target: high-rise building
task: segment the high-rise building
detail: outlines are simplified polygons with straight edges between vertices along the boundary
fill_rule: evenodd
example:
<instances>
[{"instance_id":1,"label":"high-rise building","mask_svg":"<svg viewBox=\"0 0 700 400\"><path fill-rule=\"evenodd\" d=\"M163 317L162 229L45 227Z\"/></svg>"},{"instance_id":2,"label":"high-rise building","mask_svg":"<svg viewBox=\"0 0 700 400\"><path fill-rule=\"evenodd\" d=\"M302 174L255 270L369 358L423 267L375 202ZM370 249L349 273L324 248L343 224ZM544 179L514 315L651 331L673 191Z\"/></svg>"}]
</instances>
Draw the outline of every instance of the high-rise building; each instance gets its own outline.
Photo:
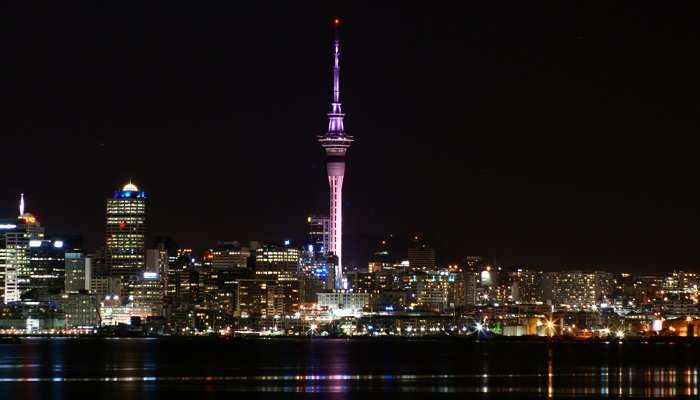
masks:
<instances>
[{"instance_id":1,"label":"high-rise building","mask_svg":"<svg viewBox=\"0 0 700 400\"><path fill-rule=\"evenodd\" d=\"M140 278L129 282L129 298L133 303L134 311L134 315L138 315L143 319L152 316L163 316L164 300L165 291L159 273L153 272L144 272Z\"/></svg>"},{"instance_id":2,"label":"high-rise building","mask_svg":"<svg viewBox=\"0 0 700 400\"><path fill-rule=\"evenodd\" d=\"M25 212L24 198L22 193L20 200L19 211L19 218L0 221L0 270L2 282L0 286L4 303L6 304L20 300L22 283L26 283L30 274L30 261L29 248L31 240L42 240L44 236L44 230L34 215Z\"/></svg>"},{"instance_id":3,"label":"high-rise building","mask_svg":"<svg viewBox=\"0 0 700 400\"><path fill-rule=\"evenodd\" d=\"M465 301L464 301L466 305L475 305L479 303L478 295L479 277L479 273L471 270L466 270L463 277L465 284L464 283L465 293Z\"/></svg>"},{"instance_id":4,"label":"high-rise building","mask_svg":"<svg viewBox=\"0 0 700 400\"><path fill-rule=\"evenodd\" d=\"M590 306L595 304L600 301L604 301L609 298L612 293L614 286L614 280L612 274L608 272L600 271L587 272L585 271L561 271L557 276L555 298L558 304L563 304L579 306Z\"/></svg>"},{"instance_id":5,"label":"high-rise building","mask_svg":"<svg viewBox=\"0 0 700 400\"><path fill-rule=\"evenodd\" d=\"M65 253L66 241L58 239L32 239L29 243L29 268L20 274L20 292L24 294L31 290L33 293L33 298L50 293L55 294L59 293L65 289Z\"/></svg>"},{"instance_id":6,"label":"high-rise building","mask_svg":"<svg viewBox=\"0 0 700 400\"><path fill-rule=\"evenodd\" d=\"M307 219L309 230L309 243L311 252L323 256L327 255L329 251L330 235L330 218L325 216L309 216Z\"/></svg>"},{"instance_id":7,"label":"high-rise building","mask_svg":"<svg viewBox=\"0 0 700 400\"><path fill-rule=\"evenodd\" d=\"M105 234L106 238L105 249L105 263L112 276L118 276L124 280L134 279L143 273L145 265L146 204L146 193L139 190L137 186L130 182L120 190L114 192L113 197L106 200L106 225Z\"/></svg>"},{"instance_id":8,"label":"high-rise building","mask_svg":"<svg viewBox=\"0 0 700 400\"><path fill-rule=\"evenodd\" d=\"M266 245L257 249L255 255L255 274L259 277L283 275L291 277L296 277L300 269L301 255L301 251L294 247L287 245L280 246L278 245Z\"/></svg>"},{"instance_id":9,"label":"high-rise building","mask_svg":"<svg viewBox=\"0 0 700 400\"><path fill-rule=\"evenodd\" d=\"M84 252L72 250L65 253L65 292L72 292L89 291L92 277L93 259Z\"/></svg>"},{"instance_id":10,"label":"high-rise building","mask_svg":"<svg viewBox=\"0 0 700 400\"><path fill-rule=\"evenodd\" d=\"M414 270L431 270L436 268L436 261L435 250L420 240L418 236L415 236L412 240L408 249L408 259L410 268Z\"/></svg>"},{"instance_id":11,"label":"high-rise building","mask_svg":"<svg viewBox=\"0 0 700 400\"><path fill-rule=\"evenodd\" d=\"M331 111L328 115L329 121L328 129L325 134L318 137L320 143L327 153L327 169L330 191L330 230L328 251L336 255L338 259L335 276L336 288L340 288L342 280L342 191L345 168L345 155L353 140L352 136L346 135L344 128L344 114L342 110L340 96L340 65L339 61L340 45L338 33L339 19L334 19L335 31L333 73L333 96L331 106Z\"/></svg>"}]
</instances>

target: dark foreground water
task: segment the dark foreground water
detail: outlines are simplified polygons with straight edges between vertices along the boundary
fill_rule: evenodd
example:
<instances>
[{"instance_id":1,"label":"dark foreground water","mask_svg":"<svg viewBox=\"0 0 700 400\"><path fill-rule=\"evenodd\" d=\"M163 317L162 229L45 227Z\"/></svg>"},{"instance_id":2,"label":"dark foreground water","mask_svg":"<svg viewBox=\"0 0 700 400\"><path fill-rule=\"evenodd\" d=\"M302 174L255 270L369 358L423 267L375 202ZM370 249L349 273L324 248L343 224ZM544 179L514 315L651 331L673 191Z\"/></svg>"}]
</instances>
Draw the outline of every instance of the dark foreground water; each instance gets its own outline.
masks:
<instances>
[{"instance_id":1,"label":"dark foreground water","mask_svg":"<svg viewBox=\"0 0 700 400\"><path fill-rule=\"evenodd\" d=\"M408 340L280 339L264 340L168 339L24 339L23 344L0 344L0 399L79 399L248 398L410 399L415 398L540 398L661 397L697 397L700 362L700 344L630 344L538 343L501 343L430 340Z\"/></svg>"}]
</instances>

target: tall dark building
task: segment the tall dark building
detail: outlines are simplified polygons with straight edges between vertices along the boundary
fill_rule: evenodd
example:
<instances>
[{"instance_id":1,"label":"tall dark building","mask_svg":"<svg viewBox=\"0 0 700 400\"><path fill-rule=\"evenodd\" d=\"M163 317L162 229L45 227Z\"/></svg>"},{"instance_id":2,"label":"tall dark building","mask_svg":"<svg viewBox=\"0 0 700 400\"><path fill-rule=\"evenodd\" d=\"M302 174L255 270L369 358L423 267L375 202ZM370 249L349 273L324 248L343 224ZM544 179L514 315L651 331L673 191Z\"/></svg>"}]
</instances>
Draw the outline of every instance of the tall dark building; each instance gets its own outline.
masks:
<instances>
[{"instance_id":1,"label":"tall dark building","mask_svg":"<svg viewBox=\"0 0 700 400\"><path fill-rule=\"evenodd\" d=\"M50 239L40 240L34 239L29 242L29 272L20 282L20 292L25 293L32 290L34 299L41 295L59 293L65 289L65 248L70 246L64 240L56 239Z\"/></svg>"},{"instance_id":2,"label":"tall dark building","mask_svg":"<svg viewBox=\"0 0 700 400\"><path fill-rule=\"evenodd\" d=\"M146 193L130 182L119 191L115 191L112 198L107 199L106 203L105 256L105 263L112 276L118 276L124 279L132 279L144 271L145 263L146 206Z\"/></svg>"},{"instance_id":3,"label":"tall dark building","mask_svg":"<svg viewBox=\"0 0 700 400\"><path fill-rule=\"evenodd\" d=\"M408 249L408 259L410 268L413 269L428 270L436 268L436 259L435 250L420 240L418 236L415 236L411 242Z\"/></svg>"},{"instance_id":4,"label":"tall dark building","mask_svg":"<svg viewBox=\"0 0 700 400\"><path fill-rule=\"evenodd\" d=\"M330 235L330 218L326 216L308 216L307 221L309 231L308 244L314 247L309 249L312 253L324 256L329 253Z\"/></svg>"}]
</instances>

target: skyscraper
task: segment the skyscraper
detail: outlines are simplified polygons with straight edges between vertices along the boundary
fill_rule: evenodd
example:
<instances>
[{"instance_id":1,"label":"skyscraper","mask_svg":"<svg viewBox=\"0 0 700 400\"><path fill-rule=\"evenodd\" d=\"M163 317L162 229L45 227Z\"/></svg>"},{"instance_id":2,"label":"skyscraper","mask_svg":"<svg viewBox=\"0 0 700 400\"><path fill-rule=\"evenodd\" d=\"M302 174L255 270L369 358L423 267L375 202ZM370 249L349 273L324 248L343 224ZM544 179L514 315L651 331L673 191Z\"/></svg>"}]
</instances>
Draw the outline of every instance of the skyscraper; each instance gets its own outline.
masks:
<instances>
[{"instance_id":1,"label":"skyscraper","mask_svg":"<svg viewBox=\"0 0 700 400\"><path fill-rule=\"evenodd\" d=\"M338 260L335 277L336 288L341 288L342 276L342 189L345 170L345 155L353 140L352 136L346 135L344 129L344 114L341 107L340 96L340 65L339 61L340 45L338 31L340 21L337 17L334 21L335 37L334 41L333 84L333 93L330 113L328 113L329 123L327 133L317 138L326 152L327 158L327 171L330 189L330 227L329 252L335 254Z\"/></svg>"},{"instance_id":2,"label":"skyscraper","mask_svg":"<svg viewBox=\"0 0 700 400\"><path fill-rule=\"evenodd\" d=\"M137 186L130 182L119 191L115 191L113 197L106 200L105 259L105 263L112 276L119 276L124 280L133 279L142 273L145 265L146 202L146 193L139 190Z\"/></svg>"},{"instance_id":3,"label":"skyscraper","mask_svg":"<svg viewBox=\"0 0 700 400\"><path fill-rule=\"evenodd\" d=\"M17 219L0 221L0 269L2 281L2 296L5 304L20 300L21 294L21 287L28 282L30 273L30 259L29 252L30 242L43 239L44 235L44 230L34 215L24 212L25 203L22 193L19 206L19 215Z\"/></svg>"},{"instance_id":4,"label":"skyscraper","mask_svg":"<svg viewBox=\"0 0 700 400\"><path fill-rule=\"evenodd\" d=\"M65 253L65 292L71 292L88 291L90 288L90 282L92 277L93 267L93 258L80 250L70 250Z\"/></svg>"},{"instance_id":5,"label":"skyscraper","mask_svg":"<svg viewBox=\"0 0 700 400\"><path fill-rule=\"evenodd\" d=\"M313 246L311 253L322 255L324 256L328 254L329 250L330 234L330 218L326 216L310 216L306 219L309 226L309 245Z\"/></svg>"},{"instance_id":6,"label":"skyscraper","mask_svg":"<svg viewBox=\"0 0 700 400\"><path fill-rule=\"evenodd\" d=\"M435 250L424 242L420 240L418 236L414 236L410 243L408 250L408 259L410 268L414 270L430 270L436 268L436 259Z\"/></svg>"}]
</instances>

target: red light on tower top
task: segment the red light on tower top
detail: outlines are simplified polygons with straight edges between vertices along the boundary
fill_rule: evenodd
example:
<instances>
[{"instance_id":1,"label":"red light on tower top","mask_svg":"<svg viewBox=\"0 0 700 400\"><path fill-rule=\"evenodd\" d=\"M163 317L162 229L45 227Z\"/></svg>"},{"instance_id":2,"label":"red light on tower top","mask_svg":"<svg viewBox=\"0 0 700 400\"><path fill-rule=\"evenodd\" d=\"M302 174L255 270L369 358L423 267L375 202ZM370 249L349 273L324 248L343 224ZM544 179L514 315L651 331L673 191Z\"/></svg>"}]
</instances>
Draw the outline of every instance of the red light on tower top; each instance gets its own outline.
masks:
<instances>
[{"instance_id":1,"label":"red light on tower top","mask_svg":"<svg viewBox=\"0 0 700 400\"><path fill-rule=\"evenodd\" d=\"M340 19L336 17L335 19L334 17L334 25L337 26L340 24Z\"/></svg>"}]
</instances>

